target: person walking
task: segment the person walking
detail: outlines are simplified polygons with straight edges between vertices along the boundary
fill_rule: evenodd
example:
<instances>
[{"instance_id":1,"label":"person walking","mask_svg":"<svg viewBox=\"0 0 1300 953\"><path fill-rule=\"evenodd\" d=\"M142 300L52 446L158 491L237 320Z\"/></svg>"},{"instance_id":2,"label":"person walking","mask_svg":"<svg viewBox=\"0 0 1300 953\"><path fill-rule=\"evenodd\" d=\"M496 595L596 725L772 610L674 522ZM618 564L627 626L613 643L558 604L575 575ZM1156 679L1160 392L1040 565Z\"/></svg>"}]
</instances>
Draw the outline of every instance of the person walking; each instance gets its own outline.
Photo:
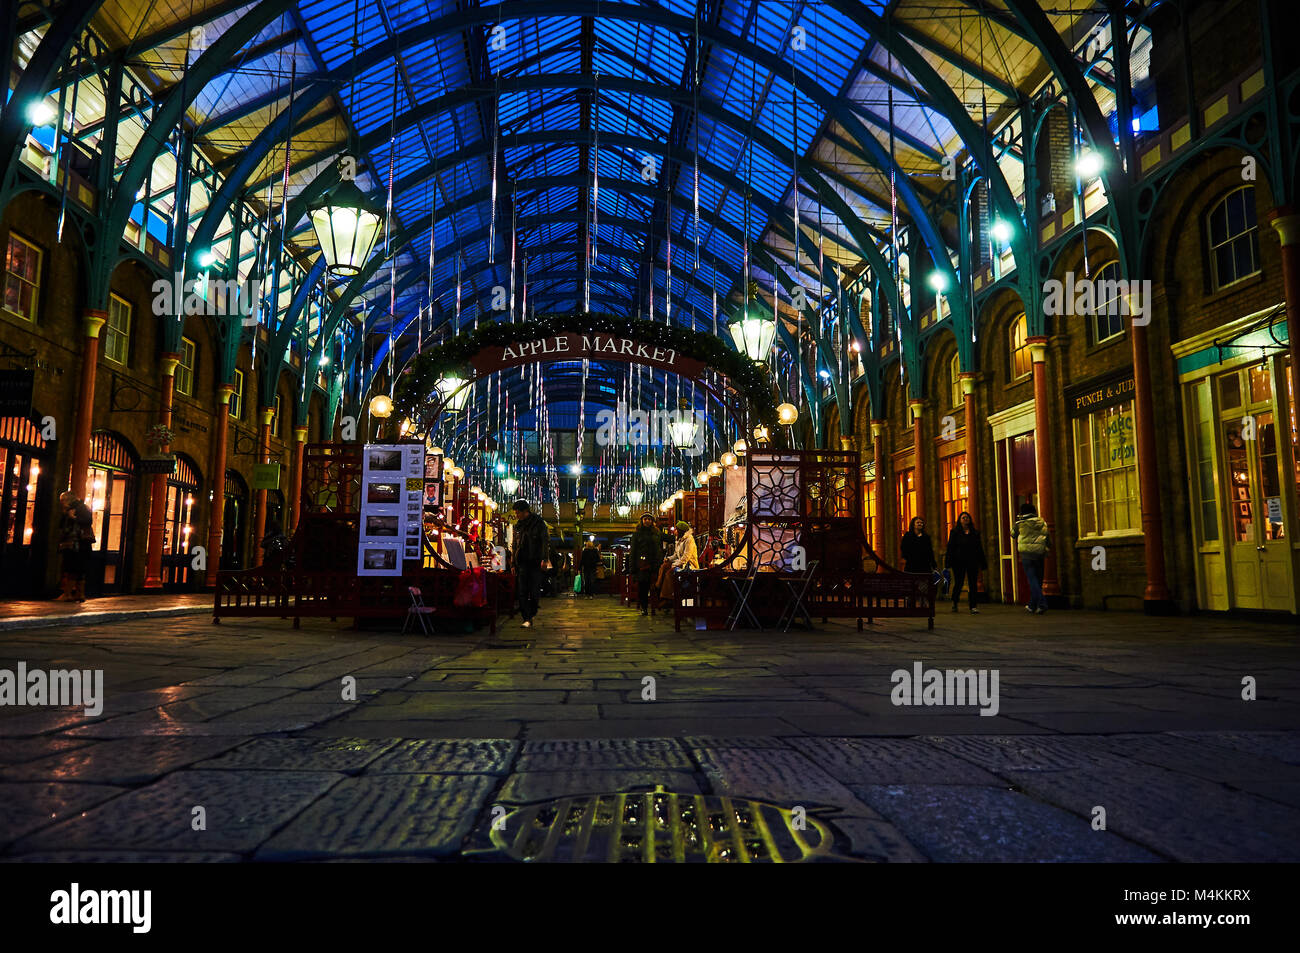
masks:
<instances>
[{"instance_id":1,"label":"person walking","mask_svg":"<svg viewBox=\"0 0 1300 953\"><path fill-rule=\"evenodd\" d=\"M533 619L538 610L539 592L549 561L549 536L545 522L531 511L530 503L523 499L518 499L512 505L515 522L512 540L512 558L516 575L516 585L523 628L531 628Z\"/></svg>"},{"instance_id":2,"label":"person walking","mask_svg":"<svg viewBox=\"0 0 1300 953\"><path fill-rule=\"evenodd\" d=\"M699 569L698 550L690 525L685 520L679 520L676 525L678 536L672 564L674 569Z\"/></svg>"},{"instance_id":3,"label":"person walking","mask_svg":"<svg viewBox=\"0 0 1300 953\"><path fill-rule=\"evenodd\" d=\"M900 543L900 554L904 563L904 571L911 573L933 573L936 569L936 562L931 538L925 531L925 520L918 516L911 520L908 531L903 536Z\"/></svg>"},{"instance_id":4,"label":"person walking","mask_svg":"<svg viewBox=\"0 0 1300 953\"><path fill-rule=\"evenodd\" d=\"M1037 515L1036 510L1031 503L1023 503L1014 524L1012 537L1016 545L1020 561L1030 587L1030 599L1025 611L1043 615L1047 610L1046 600L1042 590L1043 571L1046 553L1050 545L1045 521Z\"/></svg>"},{"instance_id":5,"label":"person walking","mask_svg":"<svg viewBox=\"0 0 1300 953\"><path fill-rule=\"evenodd\" d=\"M950 535L945 554L945 567L952 570L953 581L952 596L952 612L958 611L959 599L964 579L969 584L968 604L971 614L978 614L977 603L977 583L979 572L987 568L987 562L980 534L968 512L962 511Z\"/></svg>"},{"instance_id":6,"label":"person walking","mask_svg":"<svg viewBox=\"0 0 1300 953\"><path fill-rule=\"evenodd\" d=\"M66 491L60 495L60 503L63 513L60 523L61 592L55 601L71 601L85 603L85 572L95 538L93 530L93 515L85 503Z\"/></svg>"},{"instance_id":7,"label":"person walking","mask_svg":"<svg viewBox=\"0 0 1300 953\"><path fill-rule=\"evenodd\" d=\"M660 532L652 515L647 512L641 516L640 521L631 541L628 560L631 571L636 573L638 599L639 607L643 616L648 614L650 592L654 577L663 561L663 546Z\"/></svg>"},{"instance_id":8,"label":"person walking","mask_svg":"<svg viewBox=\"0 0 1300 953\"><path fill-rule=\"evenodd\" d=\"M593 540L588 540L581 554L581 560L580 564L583 594L588 598L592 598L595 590L600 555Z\"/></svg>"}]
</instances>

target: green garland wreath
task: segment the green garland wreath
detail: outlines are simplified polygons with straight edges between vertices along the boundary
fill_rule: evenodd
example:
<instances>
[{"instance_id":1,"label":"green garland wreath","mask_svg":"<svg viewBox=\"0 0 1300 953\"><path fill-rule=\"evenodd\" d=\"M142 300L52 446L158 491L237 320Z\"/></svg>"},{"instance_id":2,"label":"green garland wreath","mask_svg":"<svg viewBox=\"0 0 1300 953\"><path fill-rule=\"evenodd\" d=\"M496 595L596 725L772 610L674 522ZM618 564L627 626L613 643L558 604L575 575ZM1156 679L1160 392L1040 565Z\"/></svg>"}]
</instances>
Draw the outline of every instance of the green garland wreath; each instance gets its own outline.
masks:
<instances>
[{"instance_id":1,"label":"green garland wreath","mask_svg":"<svg viewBox=\"0 0 1300 953\"><path fill-rule=\"evenodd\" d=\"M776 405L765 366L732 349L721 338L677 326L643 320L630 320L605 314L566 313L546 316L522 323L491 322L473 332L461 334L423 352L411 360L398 376L394 390L394 402L398 415L417 420L421 408L434 392L437 380L451 373L464 378L474 377L470 359L484 348L534 340L566 333L599 333L631 338L651 346L670 348L695 359L726 377L747 402L756 418L773 429L777 424Z\"/></svg>"}]
</instances>

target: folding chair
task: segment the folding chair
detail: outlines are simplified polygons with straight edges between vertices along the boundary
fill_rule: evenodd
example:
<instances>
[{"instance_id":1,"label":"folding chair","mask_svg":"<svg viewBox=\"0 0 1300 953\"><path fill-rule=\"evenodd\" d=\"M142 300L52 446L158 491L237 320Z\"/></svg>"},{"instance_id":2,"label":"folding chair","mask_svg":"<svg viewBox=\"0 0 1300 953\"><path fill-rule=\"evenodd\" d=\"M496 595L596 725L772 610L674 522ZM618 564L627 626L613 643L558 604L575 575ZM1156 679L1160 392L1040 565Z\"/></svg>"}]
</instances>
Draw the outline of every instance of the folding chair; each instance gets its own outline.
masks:
<instances>
[{"instance_id":1,"label":"folding chair","mask_svg":"<svg viewBox=\"0 0 1300 953\"><path fill-rule=\"evenodd\" d=\"M754 613L748 606L748 602L754 587L758 572L757 562L752 561L747 573L743 578L728 576L728 582L734 591L736 599L733 609L727 620L727 626L728 630L734 630L742 615L746 617L752 627L759 630L763 628Z\"/></svg>"},{"instance_id":2,"label":"folding chair","mask_svg":"<svg viewBox=\"0 0 1300 953\"><path fill-rule=\"evenodd\" d=\"M402 629L403 635L407 632L412 617L416 618L424 634L428 637L432 634L425 617L434 613L437 609L425 605L422 598L421 588L412 586L408 589L411 601Z\"/></svg>"},{"instance_id":3,"label":"folding chair","mask_svg":"<svg viewBox=\"0 0 1300 953\"><path fill-rule=\"evenodd\" d=\"M807 564L805 571L802 576L781 579L790 592L790 597L778 623L783 632L787 632L797 614L802 614L807 625L811 628L813 624L810 616L804 604L805 597L812 578L820 562L815 560Z\"/></svg>"}]
</instances>

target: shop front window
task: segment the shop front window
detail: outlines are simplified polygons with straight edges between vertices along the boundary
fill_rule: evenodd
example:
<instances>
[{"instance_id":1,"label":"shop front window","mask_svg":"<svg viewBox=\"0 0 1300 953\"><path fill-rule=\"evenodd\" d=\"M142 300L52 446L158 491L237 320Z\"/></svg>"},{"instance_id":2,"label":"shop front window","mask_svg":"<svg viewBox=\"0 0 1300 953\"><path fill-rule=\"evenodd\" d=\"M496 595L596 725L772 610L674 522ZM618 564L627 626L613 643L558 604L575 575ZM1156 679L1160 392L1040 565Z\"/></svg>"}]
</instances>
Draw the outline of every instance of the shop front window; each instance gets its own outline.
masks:
<instances>
[{"instance_id":1,"label":"shop front window","mask_svg":"<svg viewBox=\"0 0 1300 953\"><path fill-rule=\"evenodd\" d=\"M1131 401L1090 414L1075 421L1079 519L1080 535L1085 537L1138 531L1140 527L1134 412Z\"/></svg>"},{"instance_id":2,"label":"shop front window","mask_svg":"<svg viewBox=\"0 0 1300 953\"><path fill-rule=\"evenodd\" d=\"M913 467L899 471L896 477L898 524L898 539L905 535L914 516L919 515L915 513L916 495Z\"/></svg>"},{"instance_id":3,"label":"shop front window","mask_svg":"<svg viewBox=\"0 0 1300 953\"><path fill-rule=\"evenodd\" d=\"M942 533L946 536L956 525L961 512L968 510L968 495L966 453L959 453L940 459L941 490L944 519Z\"/></svg>"}]
</instances>

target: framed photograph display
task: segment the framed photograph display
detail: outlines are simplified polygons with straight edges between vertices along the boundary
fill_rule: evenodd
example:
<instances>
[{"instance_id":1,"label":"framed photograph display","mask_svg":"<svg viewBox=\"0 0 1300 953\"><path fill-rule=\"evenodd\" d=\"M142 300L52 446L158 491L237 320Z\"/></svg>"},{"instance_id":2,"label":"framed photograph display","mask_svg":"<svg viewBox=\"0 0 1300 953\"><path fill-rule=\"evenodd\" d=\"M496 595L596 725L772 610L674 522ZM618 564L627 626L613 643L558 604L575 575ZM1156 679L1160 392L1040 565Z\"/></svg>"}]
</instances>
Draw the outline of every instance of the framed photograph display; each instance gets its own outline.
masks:
<instances>
[{"instance_id":1,"label":"framed photograph display","mask_svg":"<svg viewBox=\"0 0 1300 953\"><path fill-rule=\"evenodd\" d=\"M401 575L404 560L420 561L421 552L426 463L423 444L369 444L364 448L358 556L358 575Z\"/></svg>"}]
</instances>

